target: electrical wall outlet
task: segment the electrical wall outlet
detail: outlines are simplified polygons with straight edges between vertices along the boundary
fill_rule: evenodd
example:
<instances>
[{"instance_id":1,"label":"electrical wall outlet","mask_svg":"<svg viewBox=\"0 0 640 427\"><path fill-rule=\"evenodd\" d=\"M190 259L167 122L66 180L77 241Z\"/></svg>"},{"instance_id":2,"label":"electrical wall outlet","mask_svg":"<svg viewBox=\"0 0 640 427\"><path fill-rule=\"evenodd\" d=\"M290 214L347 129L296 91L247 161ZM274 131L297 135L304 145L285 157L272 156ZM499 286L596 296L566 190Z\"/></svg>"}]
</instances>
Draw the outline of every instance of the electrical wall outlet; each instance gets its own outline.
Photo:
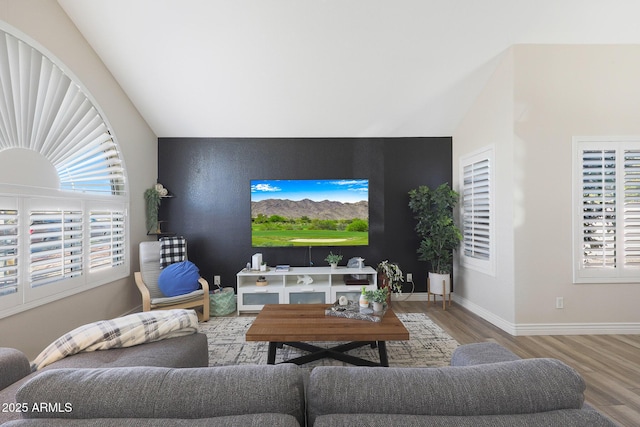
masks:
<instances>
[{"instance_id":1,"label":"electrical wall outlet","mask_svg":"<svg viewBox=\"0 0 640 427\"><path fill-rule=\"evenodd\" d=\"M407 273L407 277L406 281L408 282L412 282L413 281L412 274L413 273Z\"/></svg>"},{"instance_id":2,"label":"electrical wall outlet","mask_svg":"<svg viewBox=\"0 0 640 427\"><path fill-rule=\"evenodd\" d=\"M221 276L219 275L214 275L214 285L221 285Z\"/></svg>"},{"instance_id":3,"label":"electrical wall outlet","mask_svg":"<svg viewBox=\"0 0 640 427\"><path fill-rule=\"evenodd\" d=\"M564 308L564 304L563 297L557 297L556 300L556 308L558 309L562 309Z\"/></svg>"}]
</instances>

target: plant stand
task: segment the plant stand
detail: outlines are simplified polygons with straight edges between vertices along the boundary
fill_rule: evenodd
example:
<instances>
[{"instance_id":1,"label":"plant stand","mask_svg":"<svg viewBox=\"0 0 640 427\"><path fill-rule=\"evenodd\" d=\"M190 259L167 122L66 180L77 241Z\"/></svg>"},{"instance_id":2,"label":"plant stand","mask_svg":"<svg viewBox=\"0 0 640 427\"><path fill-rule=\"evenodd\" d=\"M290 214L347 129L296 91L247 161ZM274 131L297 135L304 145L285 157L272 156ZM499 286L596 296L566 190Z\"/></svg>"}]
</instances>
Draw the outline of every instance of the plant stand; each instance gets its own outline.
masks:
<instances>
[{"instance_id":1,"label":"plant stand","mask_svg":"<svg viewBox=\"0 0 640 427\"><path fill-rule=\"evenodd\" d=\"M436 302L436 295L442 295L442 302L443 310L446 310L446 299L448 294L449 307L451 304L451 291L446 289L446 280L442 280L441 294L439 287L437 292L431 292L431 282L430 278L427 278L427 292L428 294L427 307L429 307L431 300L432 294L433 296L434 305ZM437 282L435 285L438 286Z\"/></svg>"}]
</instances>

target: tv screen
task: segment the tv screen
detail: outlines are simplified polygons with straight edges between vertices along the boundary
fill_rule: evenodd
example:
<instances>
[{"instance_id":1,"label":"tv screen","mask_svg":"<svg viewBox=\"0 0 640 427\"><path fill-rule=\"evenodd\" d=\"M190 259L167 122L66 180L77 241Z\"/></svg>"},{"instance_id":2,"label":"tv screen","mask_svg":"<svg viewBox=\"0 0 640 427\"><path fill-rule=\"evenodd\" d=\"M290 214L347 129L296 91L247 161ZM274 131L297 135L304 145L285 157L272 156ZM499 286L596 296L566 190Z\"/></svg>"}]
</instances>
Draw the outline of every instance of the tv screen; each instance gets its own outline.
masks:
<instances>
[{"instance_id":1,"label":"tv screen","mask_svg":"<svg viewBox=\"0 0 640 427\"><path fill-rule=\"evenodd\" d=\"M368 179L319 179L317 180L251 180L251 234L253 247L322 246L359 246L368 245L369 237Z\"/></svg>"}]
</instances>

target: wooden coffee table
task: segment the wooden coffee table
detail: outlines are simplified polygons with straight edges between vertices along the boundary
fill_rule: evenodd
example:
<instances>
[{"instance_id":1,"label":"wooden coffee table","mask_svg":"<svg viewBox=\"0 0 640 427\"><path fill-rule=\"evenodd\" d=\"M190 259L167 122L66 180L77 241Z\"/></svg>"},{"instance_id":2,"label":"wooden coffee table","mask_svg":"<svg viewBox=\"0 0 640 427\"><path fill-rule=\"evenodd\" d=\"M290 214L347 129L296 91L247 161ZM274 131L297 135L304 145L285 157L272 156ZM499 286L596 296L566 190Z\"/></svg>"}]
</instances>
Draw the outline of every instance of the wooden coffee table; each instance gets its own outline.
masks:
<instances>
[{"instance_id":1,"label":"wooden coffee table","mask_svg":"<svg viewBox=\"0 0 640 427\"><path fill-rule=\"evenodd\" d=\"M389 366L386 348L386 341L409 340L409 332L391 309L387 310L381 322L375 322L326 316L325 311L329 304L279 304L265 306L246 333L246 341L269 341L269 346L267 364L275 364L276 348L286 345L310 352L310 354L282 362L301 365L321 358L328 357L358 366ZM351 355L344 352L367 345L378 347L380 362L374 362ZM331 348L318 347L309 342L334 341L345 343Z\"/></svg>"}]
</instances>

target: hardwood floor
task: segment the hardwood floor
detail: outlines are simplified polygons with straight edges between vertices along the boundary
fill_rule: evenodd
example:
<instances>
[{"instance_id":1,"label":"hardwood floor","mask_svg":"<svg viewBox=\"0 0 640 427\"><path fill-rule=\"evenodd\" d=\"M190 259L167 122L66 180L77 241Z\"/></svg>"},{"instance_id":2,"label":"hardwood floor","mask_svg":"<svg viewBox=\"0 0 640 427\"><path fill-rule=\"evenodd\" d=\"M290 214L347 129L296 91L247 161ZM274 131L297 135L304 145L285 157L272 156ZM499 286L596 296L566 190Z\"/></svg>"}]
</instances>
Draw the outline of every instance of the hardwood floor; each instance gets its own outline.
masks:
<instances>
[{"instance_id":1,"label":"hardwood floor","mask_svg":"<svg viewBox=\"0 0 640 427\"><path fill-rule=\"evenodd\" d=\"M393 303L393 308L396 313L425 313L435 322L461 344L488 341L494 341L506 347L523 358L542 357L556 358L563 361L581 373L587 384L585 396L587 402L623 426L640 426L640 335L518 336L514 337L454 303L443 312L441 304L431 304L428 309L426 301L406 301Z\"/></svg>"}]
</instances>

